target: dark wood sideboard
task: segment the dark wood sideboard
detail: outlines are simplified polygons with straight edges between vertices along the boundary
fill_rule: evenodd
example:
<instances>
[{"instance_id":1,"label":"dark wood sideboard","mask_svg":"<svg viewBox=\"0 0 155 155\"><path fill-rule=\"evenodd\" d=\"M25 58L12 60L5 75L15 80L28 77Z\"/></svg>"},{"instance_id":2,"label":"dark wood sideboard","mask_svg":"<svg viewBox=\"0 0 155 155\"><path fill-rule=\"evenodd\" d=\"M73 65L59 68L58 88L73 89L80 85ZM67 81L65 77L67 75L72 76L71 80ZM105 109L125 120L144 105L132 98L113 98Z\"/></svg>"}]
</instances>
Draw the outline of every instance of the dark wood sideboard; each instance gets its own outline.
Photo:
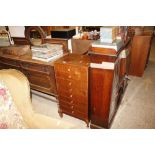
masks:
<instances>
[{"instance_id":1,"label":"dark wood sideboard","mask_svg":"<svg viewBox=\"0 0 155 155\"><path fill-rule=\"evenodd\" d=\"M9 69L11 68L19 70L24 73L27 77L30 83L31 88L51 95L57 96L56 85L55 79L54 68L53 63L41 62L42 61L33 60L31 54L29 55L20 56L16 56L0 54L0 69Z\"/></svg>"}]
</instances>

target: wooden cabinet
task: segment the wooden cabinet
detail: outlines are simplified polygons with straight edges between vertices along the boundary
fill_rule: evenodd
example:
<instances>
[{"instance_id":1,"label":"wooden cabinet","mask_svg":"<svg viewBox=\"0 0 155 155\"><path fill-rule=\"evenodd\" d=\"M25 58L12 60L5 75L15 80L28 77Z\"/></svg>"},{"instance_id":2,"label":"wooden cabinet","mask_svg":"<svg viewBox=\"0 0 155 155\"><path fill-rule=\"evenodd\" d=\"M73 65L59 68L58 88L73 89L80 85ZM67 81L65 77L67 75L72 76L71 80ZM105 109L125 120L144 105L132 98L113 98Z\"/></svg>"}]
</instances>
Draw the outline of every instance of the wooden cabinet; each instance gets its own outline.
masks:
<instances>
[{"instance_id":1,"label":"wooden cabinet","mask_svg":"<svg viewBox=\"0 0 155 155\"><path fill-rule=\"evenodd\" d=\"M93 47L89 53L91 63L90 64L90 78L89 82L90 98L90 121L91 119L90 127L93 128L110 128L110 126L117 110L121 99L127 84L127 78L126 80L127 70L127 56L129 56L129 52L128 54L126 53L128 48L129 42L126 44L118 51L112 49L98 48Z\"/></svg>"},{"instance_id":2,"label":"wooden cabinet","mask_svg":"<svg viewBox=\"0 0 155 155\"><path fill-rule=\"evenodd\" d=\"M51 95L57 96L56 86L54 70L54 67L52 63L43 62L35 60L33 60L31 55L26 55L17 57L17 56L2 54L0 54L0 69L15 69L19 70L24 73L27 77L30 83L31 88Z\"/></svg>"},{"instance_id":3,"label":"wooden cabinet","mask_svg":"<svg viewBox=\"0 0 155 155\"><path fill-rule=\"evenodd\" d=\"M46 62L32 59L32 52L29 52L31 53L20 56L19 56L4 54L0 51L0 69L7 69L11 68L19 70L23 72L27 77L30 82L30 84L31 88L51 95L57 96L56 84L55 77L53 62L54 61L48 62ZM58 44L62 44L63 46L63 53L66 54L68 53L68 41L67 39L63 39L55 38L57 39L51 38L53 39L44 39L43 42L44 43ZM17 39L15 43L20 45L23 44L27 44L26 40L26 38L15 38Z\"/></svg>"},{"instance_id":4,"label":"wooden cabinet","mask_svg":"<svg viewBox=\"0 0 155 155\"><path fill-rule=\"evenodd\" d=\"M55 74L56 78L56 82L58 94L59 104L59 113L61 117L63 113L64 113L80 119L85 121L88 125L89 120L88 115L88 75L89 57L87 56L72 54L71 54L62 58L54 63Z\"/></svg>"},{"instance_id":5,"label":"wooden cabinet","mask_svg":"<svg viewBox=\"0 0 155 155\"><path fill-rule=\"evenodd\" d=\"M147 63L150 51L152 36L152 34L149 34L147 35L134 36L133 38L131 52L131 60L130 64L129 75L138 76L140 77L143 76L144 71Z\"/></svg>"},{"instance_id":6,"label":"wooden cabinet","mask_svg":"<svg viewBox=\"0 0 155 155\"><path fill-rule=\"evenodd\" d=\"M116 110L117 106L117 102L119 90L119 76L120 60L110 61L107 60L108 63L113 65L113 68L111 69L105 68L103 67L102 69L102 63L101 65L101 69L100 66L93 66L93 64L91 60L90 78L90 94L91 114L91 128L109 128L113 116ZM96 58L96 56L92 54L89 56L93 57L95 56ZM105 62L105 60L104 56L100 55L101 58L102 56L104 60ZM115 62L115 66L114 64Z\"/></svg>"}]
</instances>

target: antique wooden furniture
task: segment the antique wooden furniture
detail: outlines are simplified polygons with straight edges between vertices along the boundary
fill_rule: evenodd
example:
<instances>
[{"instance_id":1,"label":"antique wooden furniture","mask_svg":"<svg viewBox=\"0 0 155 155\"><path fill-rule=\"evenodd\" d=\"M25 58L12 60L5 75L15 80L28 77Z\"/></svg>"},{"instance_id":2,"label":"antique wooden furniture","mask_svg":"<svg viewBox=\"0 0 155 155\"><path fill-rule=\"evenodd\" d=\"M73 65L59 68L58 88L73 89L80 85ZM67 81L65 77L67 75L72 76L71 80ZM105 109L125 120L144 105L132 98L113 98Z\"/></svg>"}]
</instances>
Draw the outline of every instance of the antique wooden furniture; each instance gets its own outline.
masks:
<instances>
[{"instance_id":1,"label":"antique wooden furniture","mask_svg":"<svg viewBox=\"0 0 155 155\"><path fill-rule=\"evenodd\" d=\"M37 60L32 59L32 52L29 53L24 55L15 55L3 53L0 50L0 69L5 69L12 68L17 69L23 72L28 78L29 79L31 88L51 95L57 96L56 86L55 79L54 69L53 62L45 62ZM25 41L19 41L20 39L15 43L20 44L32 44L31 41L30 34L31 30L35 29L36 31L40 32L42 43L53 43L62 44L63 46L63 50L64 54L67 53L68 53L68 45L66 40L60 39L47 39L43 38L46 36L43 34L42 35L42 30L41 30L36 27L27 27L26 32L25 31L26 35Z\"/></svg>"},{"instance_id":2,"label":"antique wooden furniture","mask_svg":"<svg viewBox=\"0 0 155 155\"><path fill-rule=\"evenodd\" d=\"M64 113L75 117L84 120L87 124L87 126L89 121L88 114L88 71L89 61L89 57L85 55L70 54L66 56L65 56L54 63L55 74L56 78L56 82L58 94L59 104L59 113L61 117L63 113Z\"/></svg>"},{"instance_id":3,"label":"antique wooden furniture","mask_svg":"<svg viewBox=\"0 0 155 155\"><path fill-rule=\"evenodd\" d=\"M134 36L132 41L131 56L131 61L130 65L129 74L135 76L139 76L139 77L143 76L144 71L147 63L148 61L151 45L152 35L154 33L150 34L152 33L148 33L146 34L140 35L136 35Z\"/></svg>"},{"instance_id":4,"label":"antique wooden furniture","mask_svg":"<svg viewBox=\"0 0 155 155\"><path fill-rule=\"evenodd\" d=\"M12 37L14 42L14 44L19 45L32 45L33 43L32 44L31 32L36 31L40 34L40 37L37 39L41 39L41 43L51 43L62 44L63 46L64 53L67 53L68 51L68 39L56 38L46 38L46 34L41 27L37 26L29 26L25 27L25 38L19 37Z\"/></svg>"},{"instance_id":5,"label":"antique wooden furniture","mask_svg":"<svg viewBox=\"0 0 155 155\"><path fill-rule=\"evenodd\" d=\"M89 54L91 63L90 64L89 84L90 96L90 121L91 119L90 127L93 128L109 128L115 114L119 105L121 99L124 91L127 85L127 77L126 79L127 71L127 66L128 62L127 60L129 57L129 50L126 49L128 49L130 45L130 41L128 40L121 48L121 49L117 51L117 50L98 47L92 47L90 50Z\"/></svg>"},{"instance_id":6,"label":"antique wooden furniture","mask_svg":"<svg viewBox=\"0 0 155 155\"><path fill-rule=\"evenodd\" d=\"M56 96L57 94L56 88L54 71L53 62L44 62L32 59L32 55L31 54L27 54L22 56L15 56L6 54L2 54L0 51L0 69L9 69L11 68L19 70L24 73L27 77L29 79L31 88L48 94Z\"/></svg>"},{"instance_id":7,"label":"antique wooden furniture","mask_svg":"<svg viewBox=\"0 0 155 155\"><path fill-rule=\"evenodd\" d=\"M57 96L56 86L55 79L54 69L53 62L45 62L37 60L32 59L32 54L31 52L27 54L23 55L15 55L3 53L0 50L0 69L5 69L12 68L17 69L23 72L28 78L29 79L31 88L51 95ZM43 33L41 28L33 26L35 27L26 27L25 34L26 38L21 38L23 39L17 38L14 41L16 45L22 45L33 44L31 43L31 39L30 32L34 30L39 32L41 37L41 43L47 43L58 44L62 44L63 46L63 51L64 55L68 53L68 44L67 39L58 39L60 38L54 39L46 39L45 36L44 31ZM22 50L21 53L23 53Z\"/></svg>"}]
</instances>

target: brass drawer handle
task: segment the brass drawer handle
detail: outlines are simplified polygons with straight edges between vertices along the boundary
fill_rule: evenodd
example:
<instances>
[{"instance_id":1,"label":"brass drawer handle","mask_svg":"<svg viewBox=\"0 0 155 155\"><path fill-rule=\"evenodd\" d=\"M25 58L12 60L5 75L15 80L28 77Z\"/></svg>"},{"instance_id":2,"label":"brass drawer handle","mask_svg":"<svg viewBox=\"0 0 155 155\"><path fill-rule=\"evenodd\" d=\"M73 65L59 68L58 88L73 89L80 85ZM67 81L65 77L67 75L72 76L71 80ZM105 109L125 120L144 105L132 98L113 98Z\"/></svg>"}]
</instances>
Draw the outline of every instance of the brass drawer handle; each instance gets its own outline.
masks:
<instances>
[{"instance_id":1,"label":"brass drawer handle","mask_svg":"<svg viewBox=\"0 0 155 155\"><path fill-rule=\"evenodd\" d=\"M72 89L69 89L69 92L72 92Z\"/></svg>"},{"instance_id":2,"label":"brass drawer handle","mask_svg":"<svg viewBox=\"0 0 155 155\"><path fill-rule=\"evenodd\" d=\"M68 69L66 70L70 72L71 71L69 67Z\"/></svg>"},{"instance_id":3,"label":"brass drawer handle","mask_svg":"<svg viewBox=\"0 0 155 155\"><path fill-rule=\"evenodd\" d=\"M42 71L48 72L48 68L44 66L43 68L42 66Z\"/></svg>"},{"instance_id":4,"label":"brass drawer handle","mask_svg":"<svg viewBox=\"0 0 155 155\"><path fill-rule=\"evenodd\" d=\"M74 111L70 112L73 114L74 114Z\"/></svg>"},{"instance_id":5,"label":"brass drawer handle","mask_svg":"<svg viewBox=\"0 0 155 155\"><path fill-rule=\"evenodd\" d=\"M68 77L69 78L71 78L70 74Z\"/></svg>"},{"instance_id":6,"label":"brass drawer handle","mask_svg":"<svg viewBox=\"0 0 155 155\"><path fill-rule=\"evenodd\" d=\"M71 106L71 109L75 108L73 107L75 106Z\"/></svg>"},{"instance_id":7,"label":"brass drawer handle","mask_svg":"<svg viewBox=\"0 0 155 155\"><path fill-rule=\"evenodd\" d=\"M73 100L71 100L70 102L72 105L73 101Z\"/></svg>"},{"instance_id":8,"label":"brass drawer handle","mask_svg":"<svg viewBox=\"0 0 155 155\"><path fill-rule=\"evenodd\" d=\"M71 99L73 96L74 95L70 95Z\"/></svg>"},{"instance_id":9,"label":"brass drawer handle","mask_svg":"<svg viewBox=\"0 0 155 155\"><path fill-rule=\"evenodd\" d=\"M69 82L69 86L73 85L71 84L73 83Z\"/></svg>"},{"instance_id":10,"label":"brass drawer handle","mask_svg":"<svg viewBox=\"0 0 155 155\"><path fill-rule=\"evenodd\" d=\"M23 64L24 67L30 67L30 65L28 64Z\"/></svg>"}]
</instances>

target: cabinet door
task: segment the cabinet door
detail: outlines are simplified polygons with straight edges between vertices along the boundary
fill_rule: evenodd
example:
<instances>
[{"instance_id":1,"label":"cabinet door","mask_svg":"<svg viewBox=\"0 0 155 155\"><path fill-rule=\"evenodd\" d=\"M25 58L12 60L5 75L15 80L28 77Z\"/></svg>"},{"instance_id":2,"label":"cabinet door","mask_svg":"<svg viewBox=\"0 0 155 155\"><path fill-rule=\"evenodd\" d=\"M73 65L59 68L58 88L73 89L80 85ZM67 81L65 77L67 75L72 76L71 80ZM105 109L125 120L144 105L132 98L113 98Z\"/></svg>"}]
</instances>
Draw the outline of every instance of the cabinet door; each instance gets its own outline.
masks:
<instances>
[{"instance_id":1,"label":"cabinet door","mask_svg":"<svg viewBox=\"0 0 155 155\"><path fill-rule=\"evenodd\" d=\"M90 93L91 113L91 128L109 128L111 123L112 119L113 118L118 106L117 102L118 102L119 93L120 83L120 60L122 59L117 58L115 62L114 64L113 62L114 68L110 68L110 64L112 65L110 62L109 67L108 69L108 66L103 69L95 68L91 68L90 71ZM97 64L96 68L98 66L102 67L100 66L103 64Z\"/></svg>"},{"instance_id":2,"label":"cabinet door","mask_svg":"<svg viewBox=\"0 0 155 155\"><path fill-rule=\"evenodd\" d=\"M110 104L111 100L112 88L113 80L114 70L110 70L94 68L91 68L90 71L90 84L89 82L90 88L90 95L91 113L91 128L108 128L109 126L109 118Z\"/></svg>"}]
</instances>

